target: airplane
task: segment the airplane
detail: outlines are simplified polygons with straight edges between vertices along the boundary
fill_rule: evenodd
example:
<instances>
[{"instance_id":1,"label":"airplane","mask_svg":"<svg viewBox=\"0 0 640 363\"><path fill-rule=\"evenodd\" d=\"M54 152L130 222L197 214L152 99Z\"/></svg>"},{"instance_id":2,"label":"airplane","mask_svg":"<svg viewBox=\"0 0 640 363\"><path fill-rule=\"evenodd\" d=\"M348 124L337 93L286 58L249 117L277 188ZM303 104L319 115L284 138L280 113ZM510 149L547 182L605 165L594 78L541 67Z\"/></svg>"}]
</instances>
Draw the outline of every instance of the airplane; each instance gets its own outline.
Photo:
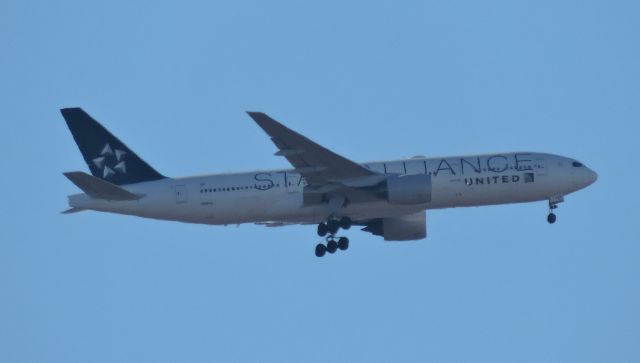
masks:
<instances>
[{"instance_id":1,"label":"airplane","mask_svg":"<svg viewBox=\"0 0 640 363\"><path fill-rule=\"evenodd\" d=\"M421 156L398 160L356 163L312 141L261 112L247 112L254 122L267 133L278 150L275 155L284 157L294 168L172 178L158 172L81 108L62 108L61 112L91 173L78 171L62 173L84 193L68 196L69 209L62 213L72 213L88 210L107 212L164 220L211 225L225 225L251 223L272 227L300 224L316 226L317 234L325 240L315 245L315 255L319 257L349 248L349 239L337 232L356 226L387 241L406 241L423 239L427 236L426 210L543 201L548 201L547 221L551 224L556 221L555 209L565 196L588 186L596 181L597 174L577 160L547 153L519 152L428 158Z\"/></svg>"}]
</instances>

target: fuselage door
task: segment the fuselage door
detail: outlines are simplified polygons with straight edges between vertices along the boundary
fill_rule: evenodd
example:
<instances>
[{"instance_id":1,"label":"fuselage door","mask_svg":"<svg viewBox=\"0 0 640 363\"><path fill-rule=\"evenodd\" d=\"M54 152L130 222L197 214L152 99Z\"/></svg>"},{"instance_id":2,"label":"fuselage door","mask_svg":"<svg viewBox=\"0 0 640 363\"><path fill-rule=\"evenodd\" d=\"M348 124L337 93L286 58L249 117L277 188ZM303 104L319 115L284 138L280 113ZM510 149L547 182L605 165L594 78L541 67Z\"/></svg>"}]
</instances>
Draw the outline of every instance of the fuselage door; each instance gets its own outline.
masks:
<instances>
[{"instance_id":1,"label":"fuselage door","mask_svg":"<svg viewBox=\"0 0 640 363\"><path fill-rule=\"evenodd\" d=\"M179 204L186 203L187 201L187 193L186 186L184 185L176 185L175 188L176 203Z\"/></svg>"},{"instance_id":2,"label":"fuselage door","mask_svg":"<svg viewBox=\"0 0 640 363\"><path fill-rule=\"evenodd\" d=\"M547 176L546 161L545 159L537 159L535 162L535 164L533 166L535 170L537 175L542 176Z\"/></svg>"}]
</instances>

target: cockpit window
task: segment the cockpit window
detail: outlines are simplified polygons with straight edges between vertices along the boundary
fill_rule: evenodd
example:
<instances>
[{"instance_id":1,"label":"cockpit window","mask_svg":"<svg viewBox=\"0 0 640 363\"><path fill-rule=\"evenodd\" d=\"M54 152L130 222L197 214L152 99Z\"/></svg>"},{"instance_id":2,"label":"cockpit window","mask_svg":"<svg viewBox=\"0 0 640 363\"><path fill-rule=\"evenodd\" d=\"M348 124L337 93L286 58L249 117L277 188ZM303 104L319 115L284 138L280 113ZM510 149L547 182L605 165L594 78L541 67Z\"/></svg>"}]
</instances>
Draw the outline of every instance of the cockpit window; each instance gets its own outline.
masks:
<instances>
[{"instance_id":1,"label":"cockpit window","mask_svg":"<svg viewBox=\"0 0 640 363\"><path fill-rule=\"evenodd\" d=\"M573 161L572 164L573 167L583 167L583 164L579 162L575 161Z\"/></svg>"}]
</instances>

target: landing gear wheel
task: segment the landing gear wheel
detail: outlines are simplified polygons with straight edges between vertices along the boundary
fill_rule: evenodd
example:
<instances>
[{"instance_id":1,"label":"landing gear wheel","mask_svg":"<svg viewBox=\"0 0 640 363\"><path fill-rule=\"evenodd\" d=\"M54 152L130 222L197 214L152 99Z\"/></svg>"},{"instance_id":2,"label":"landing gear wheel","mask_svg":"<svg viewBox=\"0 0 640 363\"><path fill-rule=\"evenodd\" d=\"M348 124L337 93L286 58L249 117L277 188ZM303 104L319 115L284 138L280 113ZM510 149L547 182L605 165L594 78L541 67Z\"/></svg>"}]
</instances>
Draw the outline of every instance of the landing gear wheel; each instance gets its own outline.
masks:
<instances>
[{"instance_id":1,"label":"landing gear wheel","mask_svg":"<svg viewBox=\"0 0 640 363\"><path fill-rule=\"evenodd\" d=\"M339 222L340 228L347 230L351 227L352 223L351 219L348 217L342 217Z\"/></svg>"},{"instance_id":2,"label":"landing gear wheel","mask_svg":"<svg viewBox=\"0 0 640 363\"><path fill-rule=\"evenodd\" d=\"M548 224L552 224L556 222L556 216L553 212L554 210L558 208L558 203L560 203L564 201L564 200L563 196L556 196L549 199L549 213L547 217Z\"/></svg>"},{"instance_id":3,"label":"landing gear wheel","mask_svg":"<svg viewBox=\"0 0 640 363\"><path fill-rule=\"evenodd\" d=\"M340 225L339 221L335 220L331 220L327 222L327 227L329 234L333 235L336 234L340 227Z\"/></svg>"},{"instance_id":4,"label":"landing gear wheel","mask_svg":"<svg viewBox=\"0 0 640 363\"><path fill-rule=\"evenodd\" d=\"M335 253L338 247L338 245L335 240L331 240L327 242L326 250L331 254Z\"/></svg>"},{"instance_id":5,"label":"landing gear wheel","mask_svg":"<svg viewBox=\"0 0 640 363\"><path fill-rule=\"evenodd\" d=\"M345 251L343 250L347 250L349 246L349 239L345 237L340 237L337 243L339 249Z\"/></svg>"},{"instance_id":6,"label":"landing gear wheel","mask_svg":"<svg viewBox=\"0 0 640 363\"><path fill-rule=\"evenodd\" d=\"M320 237L324 237L329 232L328 229L327 224L323 223L319 223L317 229L317 233Z\"/></svg>"},{"instance_id":7,"label":"landing gear wheel","mask_svg":"<svg viewBox=\"0 0 640 363\"><path fill-rule=\"evenodd\" d=\"M320 243L316 245L315 251L315 255L318 257L323 257L325 254L327 250L327 249L325 245L321 243Z\"/></svg>"}]
</instances>

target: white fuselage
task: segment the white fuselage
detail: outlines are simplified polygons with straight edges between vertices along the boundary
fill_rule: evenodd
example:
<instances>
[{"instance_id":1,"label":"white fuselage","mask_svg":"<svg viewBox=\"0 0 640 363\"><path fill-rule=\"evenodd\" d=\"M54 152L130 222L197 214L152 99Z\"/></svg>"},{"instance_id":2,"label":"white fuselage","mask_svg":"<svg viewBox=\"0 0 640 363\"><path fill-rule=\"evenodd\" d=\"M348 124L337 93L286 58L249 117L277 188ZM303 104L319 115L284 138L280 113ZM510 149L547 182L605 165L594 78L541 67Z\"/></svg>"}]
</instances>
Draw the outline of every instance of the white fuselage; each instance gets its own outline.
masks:
<instances>
[{"instance_id":1,"label":"white fuselage","mask_svg":"<svg viewBox=\"0 0 640 363\"><path fill-rule=\"evenodd\" d=\"M395 205L381 199L349 203L339 211L341 215L347 215L354 220L393 217L430 209L541 201L563 196L583 188L595 181L596 174L572 159L545 153L521 152L437 158L416 157L402 160L365 163L361 165L378 173L406 175L426 174L431 176L431 201L427 203ZM303 196L306 183L293 169L224 174L219 174L178 178L171 178L121 186L130 192L145 195L137 201L109 201L91 198L83 193L69 196L70 206L75 207L158 219L207 224L236 224L252 222L319 223L327 219L327 203L308 203Z\"/></svg>"}]
</instances>

